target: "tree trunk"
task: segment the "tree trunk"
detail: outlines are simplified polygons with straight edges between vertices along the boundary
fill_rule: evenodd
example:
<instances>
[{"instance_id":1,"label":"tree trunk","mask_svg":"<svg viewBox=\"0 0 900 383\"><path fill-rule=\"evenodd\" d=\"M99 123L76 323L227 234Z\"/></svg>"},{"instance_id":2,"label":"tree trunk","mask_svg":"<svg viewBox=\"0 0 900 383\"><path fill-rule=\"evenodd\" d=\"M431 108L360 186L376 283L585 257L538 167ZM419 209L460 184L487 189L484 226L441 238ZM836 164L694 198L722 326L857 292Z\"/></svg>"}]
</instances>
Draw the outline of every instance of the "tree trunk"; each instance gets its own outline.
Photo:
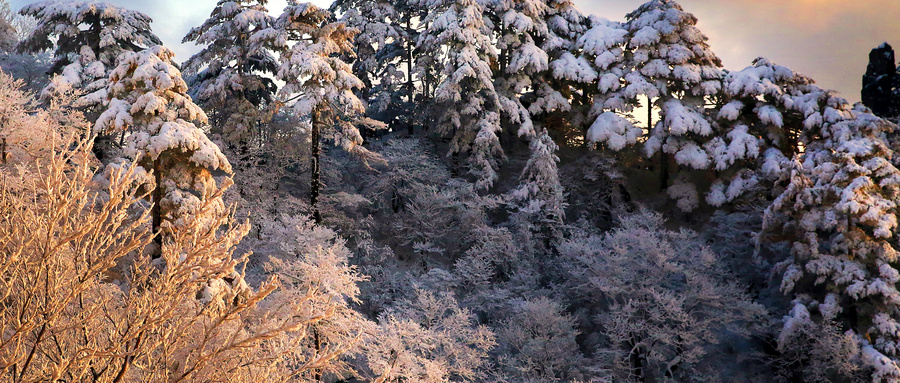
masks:
<instances>
[{"instance_id":1,"label":"tree trunk","mask_svg":"<svg viewBox=\"0 0 900 383\"><path fill-rule=\"evenodd\" d=\"M319 333L316 327L313 328L314 338L314 345L316 352L316 357L320 356L319 354L321 350L321 343ZM322 381L322 369L316 369L314 373L314 381Z\"/></svg>"},{"instance_id":2,"label":"tree trunk","mask_svg":"<svg viewBox=\"0 0 900 383\"><path fill-rule=\"evenodd\" d=\"M636 345L633 348L629 358L631 363L632 370L632 374L637 382L644 383L646 380L644 373L644 364L646 357L644 347L639 340L633 338L632 341Z\"/></svg>"},{"instance_id":3,"label":"tree trunk","mask_svg":"<svg viewBox=\"0 0 900 383\"><path fill-rule=\"evenodd\" d=\"M406 49L407 73L408 100L411 105L414 101L414 87L412 74L413 66L412 43L411 41L407 41ZM406 19L406 25L407 33L411 34L412 29L411 26L411 15L407 12ZM407 120L407 125L408 133L411 137L414 133L414 125L411 121Z\"/></svg>"},{"instance_id":4,"label":"tree trunk","mask_svg":"<svg viewBox=\"0 0 900 383\"><path fill-rule=\"evenodd\" d=\"M321 186L320 179L320 145L319 141L320 137L319 126L320 113L318 109L313 111L311 125L311 170L310 193L310 204L312 209L314 222L316 224L321 224L321 217L317 204Z\"/></svg>"},{"instance_id":5,"label":"tree trunk","mask_svg":"<svg viewBox=\"0 0 900 383\"><path fill-rule=\"evenodd\" d=\"M659 158L660 160L660 190L662 191L668 189L669 175L669 164L668 157L664 150L660 148ZM647 111L648 125L648 134L652 131L653 127L652 100L648 95L648 101L647 105L648 113Z\"/></svg>"},{"instance_id":6,"label":"tree trunk","mask_svg":"<svg viewBox=\"0 0 900 383\"><path fill-rule=\"evenodd\" d=\"M157 247L156 253L153 254L153 258L158 258L162 256L162 236L161 225L162 221L161 210L161 199L162 195L161 176L161 168L160 159L158 158L153 161L153 170L155 182L155 187L152 194L153 202L151 211L152 225L152 233L155 235L153 240Z\"/></svg>"}]
</instances>

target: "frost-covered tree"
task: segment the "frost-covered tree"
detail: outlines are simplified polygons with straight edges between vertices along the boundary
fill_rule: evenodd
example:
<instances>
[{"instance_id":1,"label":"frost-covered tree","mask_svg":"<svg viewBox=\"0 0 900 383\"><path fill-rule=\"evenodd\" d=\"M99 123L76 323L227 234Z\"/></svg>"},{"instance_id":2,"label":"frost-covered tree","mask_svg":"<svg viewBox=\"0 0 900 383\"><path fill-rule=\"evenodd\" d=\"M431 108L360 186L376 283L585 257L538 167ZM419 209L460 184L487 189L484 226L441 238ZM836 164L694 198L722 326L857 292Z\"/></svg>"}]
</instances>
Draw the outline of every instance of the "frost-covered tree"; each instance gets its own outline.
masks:
<instances>
[{"instance_id":1,"label":"frost-covered tree","mask_svg":"<svg viewBox=\"0 0 900 383\"><path fill-rule=\"evenodd\" d=\"M495 345L494 334L487 327L476 325L472 314L469 310L460 308L452 294L445 292L438 294L416 288L412 297L399 302L379 317L379 332L374 343L368 345L367 355L368 363L376 382L413 381L428 383L455 381L483 381L486 376L484 369L488 351Z\"/></svg>"},{"instance_id":2,"label":"frost-covered tree","mask_svg":"<svg viewBox=\"0 0 900 383\"><path fill-rule=\"evenodd\" d=\"M418 7L417 1L376 1L342 0L334 3L330 8L334 11L342 14L341 20L359 31L354 40L355 48L354 74L363 81L365 87L357 92L368 102L368 114L372 117L398 127L406 126L410 129L419 122L413 119L416 112L414 105L414 96L417 90L414 77L417 71L414 66L419 55L415 50L416 42L424 26L421 22L425 17L429 9Z\"/></svg>"},{"instance_id":3,"label":"frost-covered tree","mask_svg":"<svg viewBox=\"0 0 900 383\"><path fill-rule=\"evenodd\" d=\"M127 52L120 57L119 64L110 74L108 90L108 106L95 123L94 132L117 136L124 143L123 160L109 164L108 172L134 162L145 172L149 198L154 203L151 214L154 233L159 235L185 223L188 218L200 214L202 210L220 211L225 208L221 201L207 201L219 187L213 172L231 172L231 166L220 150L194 122L204 123L207 119L205 114L187 95L188 88L179 71L171 60L174 55L167 47L155 46L139 52Z\"/></svg>"},{"instance_id":4,"label":"frost-covered tree","mask_svg":"<svg viewBox=\"0 0 900 383\"><path fill-rule=\"evenodd\" d=\"M58 76L41 92L44 97L57 90L74 88L86 93L75 104L81 106L97 106L103 102L109 74L118 64L117 57L127 51L139 51L162 42L151 30L151 20L147 15L108 3L93 1L73 1L69 2L43 1L25 6L19 11L21 15L37 18L37 25L28 37L20 42L17 49L21 52L37 52L54 49L54 60L49 72Z\"/></svg>"},{"instance_id":5,"label":"frost-covered tree","mask_svg":"<svg viewBox=\"0 0 900 383\"><path fill-rule=\"evenodd\" d=\"M576 327L576 319L565 313L561 305L557 302L545 297L514 302L511 316L499 322L497 335L500 371L495 372L496 376L508 381L531 382L568 381L585 378L582 371L586 366L586 360L579 349L575 338L580 335Z\"/></svg>"},{"instance_id":6,"label":"frost-covered tree","mask_svg":"<svg viewBox=\"0 0 900 383\"><path fill-rule=\"evenodd\" d=\"M600 111L630 113L637 105L647 106L649 133L644 136L643 149L648 158L660 152L661 189L667 189L670 181L670 154L678 165L695 169L708 169L711 163L710 156L703 148L704 143L717 134L705 107L710 97L719 93L723 75L720 59L711 51L705 35L696 28L697 18L672 0L654 0L644 4L626 16L627 44L621 77L625 82L617 85L612 77L601 81L601 87L608 92L593 111L598 117L588 134L613 149L623 147L623 143L633 144L638 140L631 122ZM679 178L668 193L675 199L696 199L693 185L686 185ZM610 55L601 53L598 63L606 65ZM659 121L653 121L652 110L659 110ZM693 205L684 202L683 207Z\"/></svg>"},{"instance_id":7,"label":"frost-covered tree","mask_svg":"<svg viewBox=\"0 0 900 383\"><path fill-rule=\"evenodd\" d=\"M443 79L435 90L433 106L438 113L437 130L442 134L451 136L450 151L452 155L466 154L469 171L475 178L478 189L488 189L497 179L498 160L505 158L498 136L501 130L500 119L504 100L494 87L492 64L497 58L495 48L491 43L490 30L485 23L484 6L475 0L423 0L420 4L432 10L426 19L428 28L419 39L418 48L427 54L436 57L442 63L441 74Z\"/></svg>"},{"instance_id":8,"label":"frost-covered tree","mask_svg":"<svg viewBox=\"0 0 900 383\"><path fill-rule=\"evenodd\" d=\"M259 136L258 126L267 119L265 109L273 100L277 87L273 80L278 63L274 55L259 42L251 40L252 33L272 27L275 20L265 8L267 0L220 0L208 18L201 26L192 29L183 39L183 43L192 42L205 47L184 63L185 71L194 73L190 80L191 93L197 103L204 107L210 117L211 128L213 132L222 134L225 141L245 152L250 140Z\"/></svg>"},{"instance_id":9,"label":"frost-covered tree","mask_svg":"<svg viewBox=\"0 0 900 383\"><path fill-rule=\"evenodd\" d=\"M352 296L356 276L345 262L348 251L337 246L320 248L298 259L286 257L278 277L259 276L254 288L232 281L232 289L226 289L229 277L239 275L244 257L233 257L236 245L250 225L235 223L231 214L185 218L186 224L175 229L161 251L167 267L163 268L144 250L153 238L150 214L133 214L135 207L141 205L143 174L136 166L107 173L105 184L96 182L97 163L90 149L92 136L80 134L88 124L80 114L53 101L47 110L31 104L8 75L0 74L0 114L5 122L0 132L8 152L0 166L0 237L3 308L0 312L0 353L3 357L0 379L14 381L120 382L125 381L228 381L233 382L306 381L324 366L333 366L346 347L333 347L314 355L305 345L313 336L312 328L340 319L348 302L341 298ZM318 236L297 229L298 238L326 239L306 242L313 247L328 244L328 235ZM340 329L347 339L355 339L360 328L351 324ZM303 278L302 284L289 280L296 277Z\"/></svg>"},{"instance_id":10,"label":"frost-covered tree","mask_svg":"<svg viewBox=\"0 0 900 383\"><path fill-rule=\"evenodd\" d=\"M773 235L782 236L791 243L791 257L778 265L783 274L781 288L786 293L808 298L803 304L823 320L837 320L845 324L871 345L863 349L867 362L876 369L875 379L885 381L900 378L897 362L900 350L897 330L900 326L900 293L896 287L900 274L897 269L898 249L896 242L900 172L892 162L893 154L886 137L898 127L865 111L855 110L847 119L834 123L828 123L808 133L816 139L807 143L801 162L790 167L790 184L765 212L764 226Z\"/></svg>"},{"instance_id":11,"label":"frost-covered tree","mask_svg":"<svg viewBox=\"0 0 900 383\"><path fill-rule=\"evenodd\" d=\"M282 215L274 220L263 222L258 240L248 239L256 257L265 262L264 268L268 273L277 277L286 289L272 295L289 300L299 297L298 293L310 291L314 293L305 303L311 313L328 313L323 318L312 324L299 344L295 346L298 354L305 355L311 368L307 378L327 376L348 377L352 371L345 357L361 353L362 342L370 340L375 324L365 319L361 313L354 310L351 306L360 303L358 283L364 279L350 263L351 251L345 246L346 242L333 231L320 225L316 225L307 217Z\"/></svg>"},{"instance_id":12,"label":"frost-covered tree","mask_svg":"<svg viewBox=\"0 0 900 383\"><path fill-rule=\"evenodd\" d=\"M721 343L724 330L740 335L749 335L749 326L763 314L763 309L748 298L741 287L729 279L725 264L690 231L674 232L663 228L662 215L646 211L621 218L619 227L605 235L582 233L565 240L560 247L560 255L567 260L566 267L570 274L571 297L578 305L592 314L589 329L598 326L600 338L595 356L620 379L661 380L665 377L678 379L700 373L692 367L708 357L712 347Z\"/></svg>"},{"instance_id":13,"label":"frost-covered tree","mask_svg":"<svg viewBox=\"0 0 900 383\"><path fill-rule=\"evenodd\" d=\"M539 226L562 222L565 208L564 191L559 179L557 164L559 160L555 153L558 147L546 131L542 131L538 136L532 138L531 147L531 155L523 171L519 186L509 193L513 203L519 206L519 211L536 217L535 222L540 222Z\"/></svg>"},{"instance_id":14,"label":"frost-covered tree","mask_svg":"<svg viewBox=\"0 0 900 383\"><path fill-rule=\"evenodd\" d=\"M365 160L381 158L362 146L363 139L356 125L367 124L373 127L383 127L373 121L362 117L365 107L352 91L364 85L352 72L352 68L337 55L352 53L352 38L356 32L341 22L330 22L331 13L310 3L301 3L291 0L273 27L256 32L250 41L268 46L280 54L277 78L286 83L278 92L283 102L292 102L291 107L294 115L310 117L311 163L310 203L315 221L320 223L321 217L317 207L321 187L320 174L320 143L323 133L329 135L338 147Z\"/></svg>"},{"instance_id":15,"label":"frost-covered tree","mask_svg":"<svg viewBox=\"0 0 900 383\"><path fill-rule=\"evenodd\" d=\"M571 0L550 0L545 2L543 21L547 28L546 36L532 35L539 48L548 55L549 70L533 78L532 92L528 96L528 109L534 120L539 121L544 128L562 131L568 140L576 138L583 133L581 127L585 120L587 110L590 106L591 85L597 78L597 74L585 57L579 54L575 48L575 43L590 27L591 21L580 12Z\"/></svg>"}]
</instances>

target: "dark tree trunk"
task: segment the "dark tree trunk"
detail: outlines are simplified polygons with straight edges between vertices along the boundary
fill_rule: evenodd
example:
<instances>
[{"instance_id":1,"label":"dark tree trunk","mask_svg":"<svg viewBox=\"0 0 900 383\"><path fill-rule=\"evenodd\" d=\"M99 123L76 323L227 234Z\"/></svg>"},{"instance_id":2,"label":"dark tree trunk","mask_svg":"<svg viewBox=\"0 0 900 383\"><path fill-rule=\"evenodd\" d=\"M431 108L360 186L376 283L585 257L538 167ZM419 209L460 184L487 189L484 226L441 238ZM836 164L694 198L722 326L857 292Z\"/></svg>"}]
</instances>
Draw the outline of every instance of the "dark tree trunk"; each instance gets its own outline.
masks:
<instances>
[{"instance_id":1,"label":"dark tree trunk","mask_svg":"<svg viewBox=\"0 0 900 383\"><path fill-rule=\"evenodd\" d=\"M641 342L636 339L632 339L636 346L633 349L629 357L631 364L632 370L632 374L637 382L644 383L646 379L644 372L644 366L646 359L645 350L643 346L638 346L637 344Z\"/></svg>"},{"instance_id":2,"label":"dark tree trunk","mask_svg":"<svg viewBox=\"0 0 900 383\"><path fill-rule=\"evenodd\" d=\"M412 41L408 41L406 47L407 77L408 101L411 105L414 101L414 88L412 71L413 67ZM411 15L407 12L406 19L406 28L408 33L412 36L411 19ZM411 137L414 133L414 125L411 121L407 120L407 125L408 133Z\"/></svg>"},{"instance_id":3,"label":"dark tree trunk","mask_svg":"<svg viewBox=\"0 0 900 383\"><path fill-rule=\"evenodd\" d=\"M320 137L319 127L320 121L320 112L316 110L312 113L311 130L311 170L310 193L310 203L312 210L315 224L321 224L321 217L317 204L321 186L320 179L320 145L319 141Z\"/></svg>"},{"instance_id":4,"label":"dark tree trunk","mask_svg":"<svg viewBox=\"0 0 900 383\"><path fill-rule=\"evenodd\" d=\"M668 156L662 148L660 148L659 158L660 160L660 190L662 191L668 189L669 175L669 165ZM648 124L648 134L652 132L653 126L653 118L652 107L653 109L652 99L648 96L647 112Z\"/></svg>"},{"instance_id":5,"label":"dark tree trunk","mask_svg":"<svg viewBox=\"0 0 900 383\"><path fill-rule=\"evenodd\" d=\"M161 209L162 188L161 183L161 167L160 160L158 157L153 163L153 170L155 182L155 187L152 194L153 202L151 213L152 223L152 231L154 235L154 240L153 240L157 247L156 254L152 254L154 258L158 258L162 256L162 235L161 226L162 222Z\"/></svg>"}]
</instances>

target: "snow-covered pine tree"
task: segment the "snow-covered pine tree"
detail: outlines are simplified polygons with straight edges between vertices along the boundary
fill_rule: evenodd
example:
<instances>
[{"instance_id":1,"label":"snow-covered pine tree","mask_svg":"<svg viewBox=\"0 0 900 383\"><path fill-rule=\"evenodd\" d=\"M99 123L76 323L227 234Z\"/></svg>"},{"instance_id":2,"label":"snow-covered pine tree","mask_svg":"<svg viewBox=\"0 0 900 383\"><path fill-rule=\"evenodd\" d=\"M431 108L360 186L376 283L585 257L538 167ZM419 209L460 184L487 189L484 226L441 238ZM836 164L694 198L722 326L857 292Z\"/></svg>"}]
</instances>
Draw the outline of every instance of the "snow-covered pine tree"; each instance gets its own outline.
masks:
<instances>
[{"instance_id":1,"label":"snow-covered pine tree","mask_svg":"<svg viewBox=\"0 0 900 383\"><path fill-rule=\"evenodd\" d=\"M545 19L550 9L547 3L541 0L528 0L522 1L498 0L489 3L487 10L494 27L499 53L497 71L495 75L495 87L502 97L504 121L508 121L503 128L516 131L518 135L527 137L530 142L531 156L520 178L521 184L510 194L514 201L529 216L537 217L537 222L562 222L564 206L563 189L558 180L556 151L558 147L545 128L539 130L535 128L531 113L522 101L523 95L549 76L549 56L537 43L550 39L550 31Z\"/></svg>"},{"instance_id":2,"label":"snow-covered pine tree","mask_svg":"<svg viewBox=\"0 0 900 383\"><path fill-rule=\"evenodd\" d=\"M417 114L413 103L416 90L414 79L416 71L414 67L418 55L414 50L419 34L424 27L420 21L426 16L427 9L418 7L415 1L383 1L341 0L334 2L330 9L335 12L344 14L341 19L350 27L360 30L354 40L356 57L353 66L354 74L363 81L365 88L358 90L360 97L367 101L369 116L387 123L397 128L404 126L410 129L419 122L412 117Z\"/></svg>"},{"instance_id":3,"label":"snow-covered pine tree","mask_svg":"<svg viewBox=\"0 0 900 383\"><path fill-rule=\"evenodd\" d=\"M8 0L0 0L0 53L7 53L13 50L18 41L17 30L13 24L15 14L11 11Z\"/></svg>"},{"instance_id":4,"label":"snow-covered pine tree","mask_svg":"<svg viewBox=\"0 0 900 383\"><path fill-rule=\"evenodd\" d=\"M322 221L317 205L321 186L320 175L320 141L323 133L328 134L340 148L365 160L380 160L380 157L362 146L363 140L356 124L367 124L378 129L383 126L363 117L364 105L352 91L363 86L362 81L353 74L351 67L337 55L352 54L354 30L339 22L331 22L331 13L312 4L290 0L274 26L255 33L251 40L255 43L265 44L280 54L277 79L286 82L279 92L281 102L291 102L292 111L298 116L309 116L311 120L311 164L310 201L316 223Z\"/></svg>"},{"instance_id":5,"label":"snow-covered pine tree","mask_svg":"<svg viewBox=\"0 0 900 383\"><path fill-rule=\"evenodd\" d=\"M171 60L174 55L168 48L158 45L139 52L127 52L120 57L119 64L110 75L108 89L108 107L97 120L94 127L95 133L118 136L124 144L124 159L108 164L107 171L136 162L144 173L148 197L153 204L151 214L153 231L159 243L172 226L184 225L208 212L214 216L223 212L224 204L214 193L231 181L227 178L224 185L217 185L213 172L231 172L231 167L225 156L193 122L206 123L207 116L187 95L188 88L179 71Z\"/></svg>"},{"instance_id":6,"label":"snow-covered pine tree","mask_svg":"<svg viewBox=\"0 0 900 383\"><path fill-rule=\"evenodd\" d=\"M265 107L273 101L277 87L272 78L276 71L278 63L272 52L250 38L253 33L271 27L275 21L265 8L267 0L220 0L203 24L191 30L183 39L183 43L191 42L206 47L185 62L185 71L194 74L190 79L191 94L198 104L203 106L210 118L211 132L222 134L224 140L239 151L246 151L249 141L258 136L257 126L266 119Z\"/></svg>"},{"instance_id":7,"label":"snow-covered pine tree","mask_svg":"<svg viewBox=\"0 0 900 383\"><path fill-rule=\"evenodd\" d=\"M624 77L627 71L625 64L625 53L628 32L621 23L602 20L597 20L592 27L576 41L575 49L589 61L598 74L597 80L592 82L595 94L589 118L593 121L584 138L590 143L603 142L612 150L617 151L634 144L644 135L644 130L635 125L636 119L632 112L639 104L637 99L625 99L620 92L625 82Z\"/></svg>"},{"instance_id":8,"label":"snow-covered pine tree","mask_svg":"<svg viewBox=\"0 0 900 383\"><path fill-rule=\"evenodd\" d=\"M494 87L491 63L498 58L491 41L490 30L485 23L484 7L476 0L421 0L421 6L433 9L426 19L428 28L419 39L418 48L426 55L438 57L443 66L441 74L443 79L435 90L433 106L438 115L437 128L440 133L451 136L450 155L466 154L469 171L476 179L478 189L488 189L497 179L498 160L506 159L497 136L501 129L500 119L504 101Z\"/></svg>"},{"instance_id":9,"label":"snow-covered pine tree","mask_svg":"<svg viewBox=\"0 0 900 383\"><path fill-rule=\"evenodd\" d=\"M648 119L652 128L642 147L648 157L660 153L661 190L668 189L670 181L670 154L677 165L701 170L710 168L712 156L703 149L703 144L716 134L705 107L710 97L720 92L723 73L720 59L711 51L705 35L696 28L697 19L672 0L651 0L627 15L624 27L628 30L624 82L610 99L609 107L626 107L625 111L644 100L648 106ZM695 187L679 177L669 195L684 202L679 207L689 210L696 206L698 198ZM596 138L619 139L622 134L607 134L602 131L610 127L625 126L622 122L595 110L594 114L606 119L619 121L615 124L600 123L591 126L597 131L589 134ZM652 122L652 113L654 109L659 111L659 121ZM612 142L609 147L619 147L622 143Z\"/></svg>"},{"instance_id":10,"label":"snow-covered pine tree","mask_svg":"<svg viewBox=\"0 0 900 383\"><path fill-rule=\"evenodd\" d=\"M761 183L766 183L765 189L771 189L775 198L781 191L780 187L772 188L774 182L787 179L788 175L783 169L790 158L801 153L801 148L806 142L815 141L824 124L835 124L850 115L850 107L845 100L816 86L813 80L763 58L758 58L748 67L740 71L728 73L723 80L723 88L716 109L716 119L712 126L720 133L705 143L704 148L711 158L711 165L716 171L716 176L705 199L711 206L720 206L741 196Z\"/></svg>"},{"instance_id":11,"label":"snow-covered pine tree","mask_svg":"<svg viewBox=\"0 0 900 383\"><path fill-rule=\"evenodd\" d=\"M76 105L86 107L99 106L105 99L109 74L117 64L117 57L127 51L139 51L162 42L150 29L151 18L142 13L126 9L110 3L94 1L42 1L25 6L19 11L21 15L37 18L37 25L31 34L19 43L17 50L34 53L55 48L55 58L50 70L52 74L59 74L43 90L42 97L47 97L57 89L64 90L70 87L84 92L83 96L77 100Z\"/></svg>"},{"instance_id":12,"label":"snow-covered pine tree","mask_svg":"<svg viewBox=\"0 0 900 383\"><path fill-rule=\"evenodd\" d=\"M534 86L533 78L537 78L549 69L549 56L536 43L547 39L549 33L545 18L549 6L542 0L526 0L522 1L504 0L496 0L488 3L486 11L493 24L494 32L497 36L497 47L499 51L497 71L495 75L495 90L504 97L503 113L513 125L517 125L517 131L520 136L534 136L535 131L530 113L520 99L524 92Z\"/></svg>"},{"instance_id":13,"label":"snow-covered pine tree","mask_svg":"<svg viewBox=\"0 0 900 383\"><path fill-rule=\"evenodd\" d=\"M850 116L834 123L827 123L811 128L807 134L815 139L807 142L801 163L794 163L791 168L790 184L765 212L764 227L770 235L781 236L790 242L792 257L779 264L777 270L783 271L781 290L798 298L794 303L805 306L803 310L795 310L787 317L783 334L790 332L799 312L818 313L813 318L824 321L837 321L850 327L864 344L862 359L876 369L874 381L895 381L900 378L900 293L895 285L899 282L897 232L900 197L900 171L890 161L895 154L889 147L887 135L896 130L897 126L859 109L855 109Z\"/></svg>"},{"instance_id":14,"label":"snow-covered pine tree","mask_svg":"<svg viewBox=\"0 0 900 383\"><path fill-rule=\"evenodd\" d=\"M513 203L517 206L520 212L533 217L531 221L539 227L544 227L557 223L561 223L564 217L565 200L563 187L560 183L557 165L559 159L555 153L558 147L546 130L542 130L536 137L532 138L530 146L531 155L523 171L519 186L509 193Z\"/></svg>"},{"instance_id":15,"label":"snow-covered pine tree","mask_svg":"<svg viewBox=\"0 0 900 383\"><path fill-rule=\"evenodd\" d=\"M590 108L594 85L598 75L586 57L578 53L575 47L577 40L590 28L592 21L578 10L571 0L547 0L544 15L544 23L547 27L546 36L533 35L538 45L548 56L549 70L532 77L532 94L527 95L527 106L533 120L545 128L560 132L567 142L576 142L583 137L583 126Z\"/></svg>"}]
</instances>

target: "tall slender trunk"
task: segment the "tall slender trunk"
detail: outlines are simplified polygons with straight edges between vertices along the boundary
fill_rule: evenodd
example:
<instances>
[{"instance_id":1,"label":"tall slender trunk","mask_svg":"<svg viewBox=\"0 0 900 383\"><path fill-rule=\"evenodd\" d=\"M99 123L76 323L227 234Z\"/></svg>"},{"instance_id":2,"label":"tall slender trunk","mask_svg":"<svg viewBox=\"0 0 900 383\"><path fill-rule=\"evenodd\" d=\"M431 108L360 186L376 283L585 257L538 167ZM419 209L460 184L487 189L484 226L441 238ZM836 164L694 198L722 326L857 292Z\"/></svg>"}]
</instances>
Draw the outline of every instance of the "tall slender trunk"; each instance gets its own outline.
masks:
<instances>
[{"instance_id":1,"label":"tall slender trunk","mask_svg":"<svg viewBox=\"0 0 900 383\"><path fill-rule=\"evenodd\" d=\"M646 355L644 346L640 344L640 337L632 337L631 343L635 344L630 354L629 358L631 363L632 375L637 382L643 383L647 380L644 374L644 366L646 359Z\"/></svg>"},{"instance_id":2,"label":"tall slender trunk","mask_svg":"<svg viewBox=\"0 0 900 383\"><path fill-rule=\"evenodd\" d=\"M313 211L313 217L315 224L320 224L322 219L317 204L321 186L320 179L320 134L319 130L320 118L320 111L317 109L312 112L311 149L311 170L310 193L310 204Z\"/></svg>"},{"instance_id":3,"label":"tall slender trunk","mask_svg":"<svg viewBox=\"0 0 900 383\"><path fill-rule=\"evenodd\" d=\"M414 101L414 88L412 71L413 69L412 42L411 38L412 34L411 21L411 14L407 13L406 18L406 26L407 32L410 36L410 40L406 43L407 78L408 100L411 105ZM414 135L414 125L412 121L408 121L407 129L410 136Z\"/></svg>"},{"instance_id":4,"label":"tall slender trunk","mask_svg":"<svg viewBox=\"0 0 900 383\"><path fill-rule=\"evenodd\" d=\"M668 156L661 147L659 155L660 163L660 191L668 189L669 175L669 165ZM653 105L651 97L647 96L647 102L648 134L652 132L653 126L653 110L652 112Z\"/></svg>"},{"instance_id":5,"label":"tall slender trunk","mask_svg":"<svg viewBox=\"0 0 900 383\"><path fill-rule=\"evenodd\" d=\"M507 59L508 54L508 50L505 48L501 50L498 59L498 68L499 72L497 77L501 77L502 78L505 74L507 65L508 57ZM505 30L505 25L504 27L502 20L501 22L500 29L501 31Z\"/></svg>"},{"instance_id":6,"label":"tall slender trunk","mask_svg":"<svg viewBox=\"0 0 900 383\"><path fill-rule=\"evenodd\" d=\"M157 253L153 255L154 258L158 258L162 256L162 235L161 226L162 222L161 209L162 188L161 183L162 179L161 174L161 168L160 159L158 158L153 161L153 170L155 182L155 187L152 194L153 202L151 211L152 221L152 232L154 236L153 242L157 245Z\"/></svg>"}]
</instances>

